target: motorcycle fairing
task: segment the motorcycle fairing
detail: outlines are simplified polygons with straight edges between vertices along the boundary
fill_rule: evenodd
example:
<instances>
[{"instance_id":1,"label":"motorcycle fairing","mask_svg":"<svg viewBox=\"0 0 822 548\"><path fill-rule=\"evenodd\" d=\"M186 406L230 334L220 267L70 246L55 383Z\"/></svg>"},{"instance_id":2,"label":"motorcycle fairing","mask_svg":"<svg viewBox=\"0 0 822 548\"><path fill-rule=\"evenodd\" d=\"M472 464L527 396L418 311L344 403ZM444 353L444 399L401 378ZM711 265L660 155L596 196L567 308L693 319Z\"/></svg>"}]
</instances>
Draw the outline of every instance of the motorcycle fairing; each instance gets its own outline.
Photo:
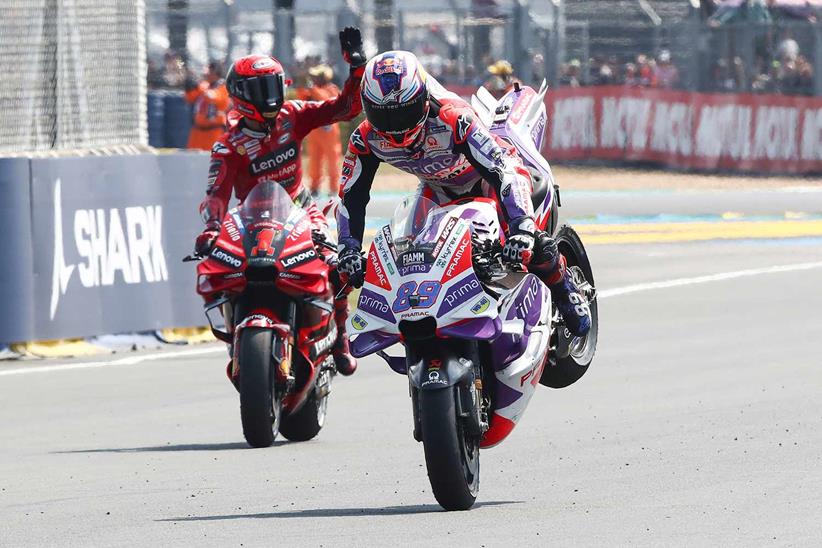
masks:
<instances>
[{"instance_id":1,"label":"motorcycle fairing","mask_svg":"<svg viewBox=\"0 0 822 548\"><path fill-rule=\"evenodd\" d=\"M500 316L504 318L502 334L491 342L491 359L496 379L495 390L495 407L492 414L489 429L483 437L481 447L490 447L502 441L512 430L524 412L535 391L547 358L550 341L551 302L549 289L534 274L525 274L519 283L500 298Z\"/></svg>"},{"instance_id":2,"label":"motorcycle fairing","mask_svg":"<svg viewBox=\"0 0 822 548\"><path fill-rule=\"evenodd\" d=\"M208 257L199 263L197 269L198 274L197 291L200 295L206 296L226 291L239 294L245 287L246 282L244 274L247 264L243 243L245 228L239 216L236 207L226 212L217 240Z\"/></svg>"},{"instance_id":3,"label":"motorcycle fairing","mask_svg":"<svg viewBox=\"0 0 822 548\"><path fill-rule=\"evenodd\" d=\"M547 114L544 97L548 87L544 80L538 92L527 86L511 90L498 101L484 88L480 87L471 99L471 104L491 133L508 141L516 148L518 153L535 178L540 177L540 184L545 184L547 188L541 201L534 204L536 226L542 230L550 230L550 218L554 209L555 194L553 177L551 167L540 152L542 146L547 120Z\"/></svg>"},{"instance_id":4,"label":"motorcycle fairing","mask_svg":"<svg viewBox=\"0 0 822 548\"><path fill-rule=\"evenodd\" d=\"M439 334L452 332L464 338L488 339L496 336L500 329L496 300L482 291L481 283L473 272L471 252L471 217L485 215L497 216L494 206L481 202L469 202L452 206L426 232L418 243L433 245L429 253L420 253L419 270L409 271L414 265L398 266L397 257L406 255L397 253L391 242L391 233L387 228L378 232L369 250L365 282L359 297L356 311L349 320L352 354L358 357L381 350L400 340L399 322L435 317Z\"/></svg>"}]
</instances>

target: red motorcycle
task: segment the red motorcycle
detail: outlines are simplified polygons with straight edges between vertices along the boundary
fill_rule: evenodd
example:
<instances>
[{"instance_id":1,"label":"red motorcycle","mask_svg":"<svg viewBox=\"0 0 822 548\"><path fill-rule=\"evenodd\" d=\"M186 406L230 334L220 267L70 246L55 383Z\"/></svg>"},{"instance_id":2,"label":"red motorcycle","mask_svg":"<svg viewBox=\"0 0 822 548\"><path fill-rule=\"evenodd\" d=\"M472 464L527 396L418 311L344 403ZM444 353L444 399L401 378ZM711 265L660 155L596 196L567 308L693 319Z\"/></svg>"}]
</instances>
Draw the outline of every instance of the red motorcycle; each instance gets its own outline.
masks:
<instances>
[{"instance_id":1,"label":"red motorcycle","mask_svg":"<svg viewBox=\"0 0 822 548\"><path fill-rule=\"evenodd\" d=\"M205 310L214 336L230 345L229 376L239 392L241 417L245 439L253 447L270 447L278 432L291 441L309 440L318 434L324 423L331 383L336 371L330 352L339 334L333 311L333 290L329 278L329 269L317 247L334 250L334 245L312 236L310 219L306 211L296 206L286 191L274 181L256 185L241 205L226 214L216 243L208 256L189 256L186 260L202 260L198 265L197 292L205 298Z\"/></svg>"}]
</instances>

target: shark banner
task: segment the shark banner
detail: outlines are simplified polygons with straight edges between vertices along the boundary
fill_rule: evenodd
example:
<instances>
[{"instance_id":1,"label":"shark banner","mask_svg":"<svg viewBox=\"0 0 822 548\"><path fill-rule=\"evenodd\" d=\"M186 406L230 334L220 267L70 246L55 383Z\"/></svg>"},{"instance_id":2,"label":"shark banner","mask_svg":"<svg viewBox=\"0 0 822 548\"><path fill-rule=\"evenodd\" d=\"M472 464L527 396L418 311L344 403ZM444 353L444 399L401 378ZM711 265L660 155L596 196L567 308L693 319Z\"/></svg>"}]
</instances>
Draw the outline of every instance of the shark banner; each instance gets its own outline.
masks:
<instances>
[{"instance_id":1,"label":"shark banner","mask_svg":"<svg viewBox=\"0 0 822 548\"><path fill-rule=\"evenodd\" d=\"M203 155L181 155L157 156L143 155L79 158L30 159L29 213L26 230L16 231L13 237L30 240L28 263L17 267L28 271L28 281L16 285L29 287L17 295L27 303L28 316L13 329L6 314L0 333L0 341L53 339L158 329L166 327L202 324L202 304L194 291L195 275L192 265L180 263L180 258L189 252L201 224L196 211L207 177L207 157Z\"/></svg>"}]
</instances>

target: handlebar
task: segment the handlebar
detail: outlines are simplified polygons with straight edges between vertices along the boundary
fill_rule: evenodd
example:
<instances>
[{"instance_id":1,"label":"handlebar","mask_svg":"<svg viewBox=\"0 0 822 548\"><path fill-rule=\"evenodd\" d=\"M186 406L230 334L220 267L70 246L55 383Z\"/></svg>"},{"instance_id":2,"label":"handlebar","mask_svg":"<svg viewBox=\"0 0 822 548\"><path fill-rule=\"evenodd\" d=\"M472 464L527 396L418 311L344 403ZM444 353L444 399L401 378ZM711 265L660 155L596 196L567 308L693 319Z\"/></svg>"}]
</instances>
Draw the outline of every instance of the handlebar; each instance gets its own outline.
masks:
<instances>
[{"instance_id":1,"label":"handlebar","mask_svg":"<svg viewBox=\"0 0 822 548\"><path fill-rule=\"evenodd\" d=\"M196 252L192 253L192 254L185 256L181 261L185 263L188 262L198 261L204 258L204 256L199 254Z\"/></svg>"}]
</instances>

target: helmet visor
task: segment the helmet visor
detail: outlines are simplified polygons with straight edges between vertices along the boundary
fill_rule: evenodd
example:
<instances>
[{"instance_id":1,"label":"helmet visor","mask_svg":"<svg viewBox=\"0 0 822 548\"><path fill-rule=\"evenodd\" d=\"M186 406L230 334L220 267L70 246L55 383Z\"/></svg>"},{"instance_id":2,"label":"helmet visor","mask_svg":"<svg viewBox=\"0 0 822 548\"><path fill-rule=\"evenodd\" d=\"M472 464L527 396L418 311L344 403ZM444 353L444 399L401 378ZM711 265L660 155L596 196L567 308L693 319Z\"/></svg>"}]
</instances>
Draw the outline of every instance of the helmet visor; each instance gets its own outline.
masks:
<instances>
[{"instance_id":1,"label":"helmet visor","mask_svg":"<svg viewBox=\"0 0 822 548\"><path fill-rule=\"evenodd\" d=\"M239 97L252 104L261 112L270 112L279 110L284 101L284 82L282 74L270 74L261 76L245 77L238 81L236 90Z\"/></svg>"},{"instance_id":2,"label":"helmet visor","mask_svg":"<svg viewBox=\"0 0 822 548\"><path fill-rule=\"evenodd\" d=\"M367 100L362 101L366 117L376 131L399 140L411 132L415 133L424 122L427 114L427 94L419 93L414 99L406 103L375 104Z\"/></svg>"}]
</instances>

